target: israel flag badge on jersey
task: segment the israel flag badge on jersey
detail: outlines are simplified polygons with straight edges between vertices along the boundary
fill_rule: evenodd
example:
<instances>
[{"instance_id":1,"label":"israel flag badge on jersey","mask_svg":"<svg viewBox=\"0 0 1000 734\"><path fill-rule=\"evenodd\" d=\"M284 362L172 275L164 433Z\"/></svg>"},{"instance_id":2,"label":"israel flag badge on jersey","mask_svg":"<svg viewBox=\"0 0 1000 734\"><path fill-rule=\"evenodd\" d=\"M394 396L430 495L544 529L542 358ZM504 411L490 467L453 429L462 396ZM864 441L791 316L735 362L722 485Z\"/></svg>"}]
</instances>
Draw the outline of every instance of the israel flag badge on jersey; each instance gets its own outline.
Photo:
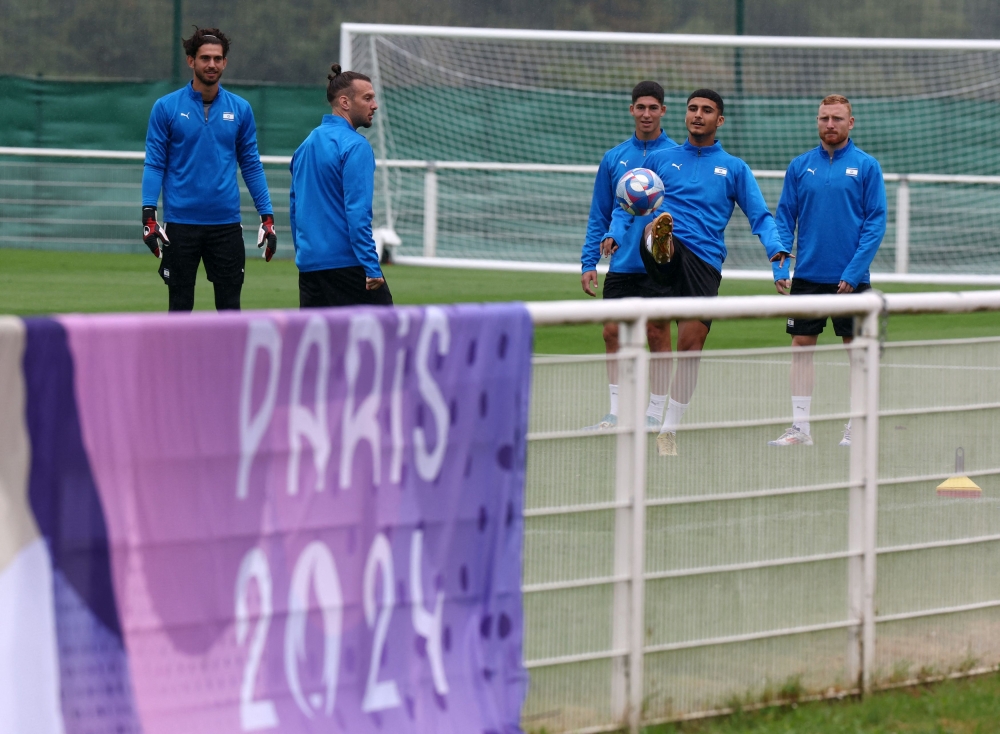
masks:
<instances>
[{"instance_id":1,"label":"israel flag badge on jersey","mask_svg":"<svg viewBox=\"0 0 1000 734\"><path fill-rule=\"evenodd\" d=\"M855 177L858 176L858 168L846 168L846 175Z\"/></svg>"},{"instance_id":2,"label":"israel flag badge on jersey","mask_svg":"<svg viewBox=\"0 0 1000 734\"><path fill-rule=\"evenodd\" d=\"M234 113L230 112L224 112L222 116L223 120L232 121L234 121L235 118Z\"/></svg>"},{"instance_id":3,"label":"israel flag badge on jersey","mask_svg":"<svg viewBox=\"0 0 1000 734\"><path fill-rule=\"evenodd\" d=\"M714 170L714 174L722 176L726 176L728 172L726 167L715 167Z\"/></svg>"}]
</instances>

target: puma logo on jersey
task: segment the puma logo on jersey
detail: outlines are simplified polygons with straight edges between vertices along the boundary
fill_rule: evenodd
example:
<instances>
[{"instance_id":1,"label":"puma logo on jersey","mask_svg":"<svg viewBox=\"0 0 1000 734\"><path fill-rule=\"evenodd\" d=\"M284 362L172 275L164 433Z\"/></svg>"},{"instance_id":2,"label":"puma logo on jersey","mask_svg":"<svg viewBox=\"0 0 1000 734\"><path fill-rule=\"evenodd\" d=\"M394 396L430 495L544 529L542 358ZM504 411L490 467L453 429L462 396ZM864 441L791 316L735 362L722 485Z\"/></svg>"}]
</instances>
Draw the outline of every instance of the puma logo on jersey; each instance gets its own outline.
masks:
<instances>
[{"instance_id":1,"label":"puma logo on jersey","mask_svg":"<svg viewBox=\"0 0 1000 734\"><path fill-rule=\"evenodd\" d=\"M187 119L191 119L189 117L189 113L180 113L181 116Z\"/></svg>"},{"instance_id":2,"label":"puma logo on jersey","mask_svg":"<svg viewBox=\"0 0 1000 734\"><path fill-rule=\"evenodd\" d=\"M628 165L627 161L622 160L618 162L622 165L628 166L626 165Z\"/></svg>"},{"instance_id":3,"label":"puma logo on jersey","mask_svg":"<svg viewBox=\"0 0 1000 734\"><path fill-rule=\"evenodd\" d=\"M671 166L676 167L678 171L680 171L683 164L671 163Z\"/></svg>"},{"instance_id":4,"label":"puma logo on jersey","mask_svg":"<svg viewBox=\"0 0 1000 734\"><path fill-rule=\"evenodd\" d=\"M814 175L815 175L817 169L807 168L807 171Z\"/></svg>"}]
</instances>

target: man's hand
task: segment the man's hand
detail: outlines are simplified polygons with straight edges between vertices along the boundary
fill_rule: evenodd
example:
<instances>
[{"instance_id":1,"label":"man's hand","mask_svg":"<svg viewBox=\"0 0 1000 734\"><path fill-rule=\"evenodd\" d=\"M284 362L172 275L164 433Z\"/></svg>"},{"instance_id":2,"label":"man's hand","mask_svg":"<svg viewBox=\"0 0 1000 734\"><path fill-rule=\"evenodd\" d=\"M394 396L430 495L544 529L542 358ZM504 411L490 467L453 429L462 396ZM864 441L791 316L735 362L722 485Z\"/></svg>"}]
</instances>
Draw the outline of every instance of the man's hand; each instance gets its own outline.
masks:
<instances>
[{"instance_id":1,"label":"man's hand","mask_svg":"<svg viewBox=\"0 0 1000 734\"><path fill-rule=\"evenodd\" d=\"M142 207L143 241L155 257L161 258L161 246L169 245L169 240L156 219L156 207Z\"/></svg>"},{"instance_id":2,"label":"man's hand","mask_svg":"<svg viewBox=\"0 0 1000 734\"><path fill-rule=\"evenodd\" d=\"M366 290L371 291L377 290L382 287L385 283L385 279L381 277L377 278L366 277Z\"/></svg>"},{"instance_id":3,"label":"man's hand","mask_svg":"<svg viewBox=\"0 0 1000 734\"><path fill-rule=\"evenodd\" d=\"M777 253L777 254L770 258L769 262L778 262L779 267L784 267L786 259L792 259L796 257L789 252L785 251L782 251Z\"/></svg>"},{"instance_id":4,"label":"man's hand","mask_svg":"<svg viewBox=\"0 0 1000 734\"><path fill-rule=\"evenodd\" d=\"M783 295L788 295L790 292L790 279L780 279L775 281L775 286L778 294Z\"/></svg>"},{"instance_id":5,"label":"man's hand","mask_svg":"<svg viewBox=\"0 0 1000 734\"><path fill-rule=\"evenodd\" d=\"M613 238L610 237L603 240L600 245L601 255L604 257L608 257L618 250L618 246Z\"/></svg>"},{"instance_id":6,"label":"man's hand","mask_svg":"<svg viewBox=\"0 0 1000 734\"><path fill-rule=\"evenodd\" d=\"M277 241L273 214L262 214L260 227L259 227L257 244L258 248L266 245L262 255L266 262L270 262L276 250Z\"/></svg>"},{"instance_id":7,"label":"man's hand","mask_svg":"<svg viewBox=\"0 0 1000 734\"><path fill-rule=\"evenodd\" d=\"M587 271L582 274L581 283L583 290L588 296L595 297L597 295L596 291L599 285L596 269L591 271Z\"/></svg>"},{"instance_id":8,"label":"man's hand","mask_svg":"<svg viewBox=\"0 0 1000 734\"><path fill-rule=\"evenodd\" d=\"M848 283L842 280L838 284L837 294L853 293L855 289Z\"/></svg>"}]
</instances>

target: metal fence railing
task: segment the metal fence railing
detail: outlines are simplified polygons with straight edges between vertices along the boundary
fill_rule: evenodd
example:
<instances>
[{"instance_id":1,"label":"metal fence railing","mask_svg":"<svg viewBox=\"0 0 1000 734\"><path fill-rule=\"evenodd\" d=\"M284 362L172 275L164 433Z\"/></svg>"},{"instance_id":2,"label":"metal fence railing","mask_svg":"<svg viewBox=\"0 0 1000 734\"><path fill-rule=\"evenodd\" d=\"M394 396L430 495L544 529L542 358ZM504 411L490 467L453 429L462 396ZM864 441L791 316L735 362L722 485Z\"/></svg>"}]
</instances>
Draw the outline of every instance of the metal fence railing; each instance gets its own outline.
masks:
<instances>
[{"instance_id":1,"label":"metal fence railing","mask_svg":"<svg viewBox=\"0 0 1000 734\"><path fill-rule=\"evenodd\" d=\"M883 344L879 319L896 313L1000 310L1000 292L864 295L849 297L679 299L528 304L537 325L621 320L622 349L616 356L620 411L616 428L589 429L608 408L605 356L535 356L529 436L524 571L526 664L533 677L523 721L527 730L594 732L699 716L745 706L845 695L937 677L995 669L1000 658L1000 461L994 439L1000 407L1000 338ZM814 446L768 447L790 422L789 375L791 348L702 352L698 386L677 436L678 456L658 456L646 415L650 375L697 354L651 355L645 348L646 319L805 316L832 313L857 315L863 328L850 347L824 345L809 352L815 365L812 428ZM838 445L849 420L853 437L849 448Z\"/></svg>"},{"instance_id":2,"label":"metal fence railing","mask_svg":"<svg viewBox=\"0 0 1000 734\"><path fill-rule=\"evenodd\" d=\"M578 271L596 166L447 161L378 160L375 207L376 235L394 248L399 262ZM86 247L120 252L143 251L135 235L140 192L142 152L25 148L0 148L0 246L76 249ZM951 282L992 282L1000 280L1000 176L886 173L885 178L890 199L888 233L871 269L884 278L945 278ZM727 271L766 271L763 252L741 216L736 216L727 231ZM288 156L263 156L279 231L288 231ZM755 171L769 205L776 208L784 171ZM256 227L253 203L244 189L242 206L247 225Z\"/></svg>"}]
</instances>

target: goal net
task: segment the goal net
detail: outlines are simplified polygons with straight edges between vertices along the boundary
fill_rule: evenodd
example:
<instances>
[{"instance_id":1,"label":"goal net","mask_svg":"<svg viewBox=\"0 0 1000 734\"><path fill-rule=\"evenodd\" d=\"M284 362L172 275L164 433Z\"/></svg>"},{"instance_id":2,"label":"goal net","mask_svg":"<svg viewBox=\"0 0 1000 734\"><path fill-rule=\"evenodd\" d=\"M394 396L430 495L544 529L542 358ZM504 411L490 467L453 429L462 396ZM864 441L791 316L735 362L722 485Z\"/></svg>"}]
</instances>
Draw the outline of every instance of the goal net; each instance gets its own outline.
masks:
<instances>
[{"instance_id":1,"label":"goal net","mask_svg":"<svg viewBox=\"0 0 1000 734\"><path fill-rule=\"evenodd\" d=\"M379 159L414 161L413 167L383 166L379 175L376 218L400 234L403 254L521 260L571 264L579 261L596 166L604 152L631 135L630 90L639 79L657 79L667 92L664 129L673 140L684 140L683 105L689 92L698 87L716 88L726 100L723 145L757 171L768 205L776 207L782 174L791 159L817 144L814 118L819 99L835 92L851 98L857 123L853 136L858 145L879 159L888 179L889 229L873 270L924 273L1000 273L996 212L1000 210L1000 178L991 177L1000 162L1000 149L991 143L1000 127L1000 43L993 41L789 38L520 31L345 24L342 28L342 62L372 77L382 106L369 137ZM745 218L737 213L727 234L729 268L766 268L762 250L750 234ZM480 164L540 164L531 170L473 167ZM422 161L464 162L470 166L438 167L429 174ZM434 177L437 197L428 203L426 180ZM964 121L958 134L955 119Z\"/></svg>"}]
</instances>

